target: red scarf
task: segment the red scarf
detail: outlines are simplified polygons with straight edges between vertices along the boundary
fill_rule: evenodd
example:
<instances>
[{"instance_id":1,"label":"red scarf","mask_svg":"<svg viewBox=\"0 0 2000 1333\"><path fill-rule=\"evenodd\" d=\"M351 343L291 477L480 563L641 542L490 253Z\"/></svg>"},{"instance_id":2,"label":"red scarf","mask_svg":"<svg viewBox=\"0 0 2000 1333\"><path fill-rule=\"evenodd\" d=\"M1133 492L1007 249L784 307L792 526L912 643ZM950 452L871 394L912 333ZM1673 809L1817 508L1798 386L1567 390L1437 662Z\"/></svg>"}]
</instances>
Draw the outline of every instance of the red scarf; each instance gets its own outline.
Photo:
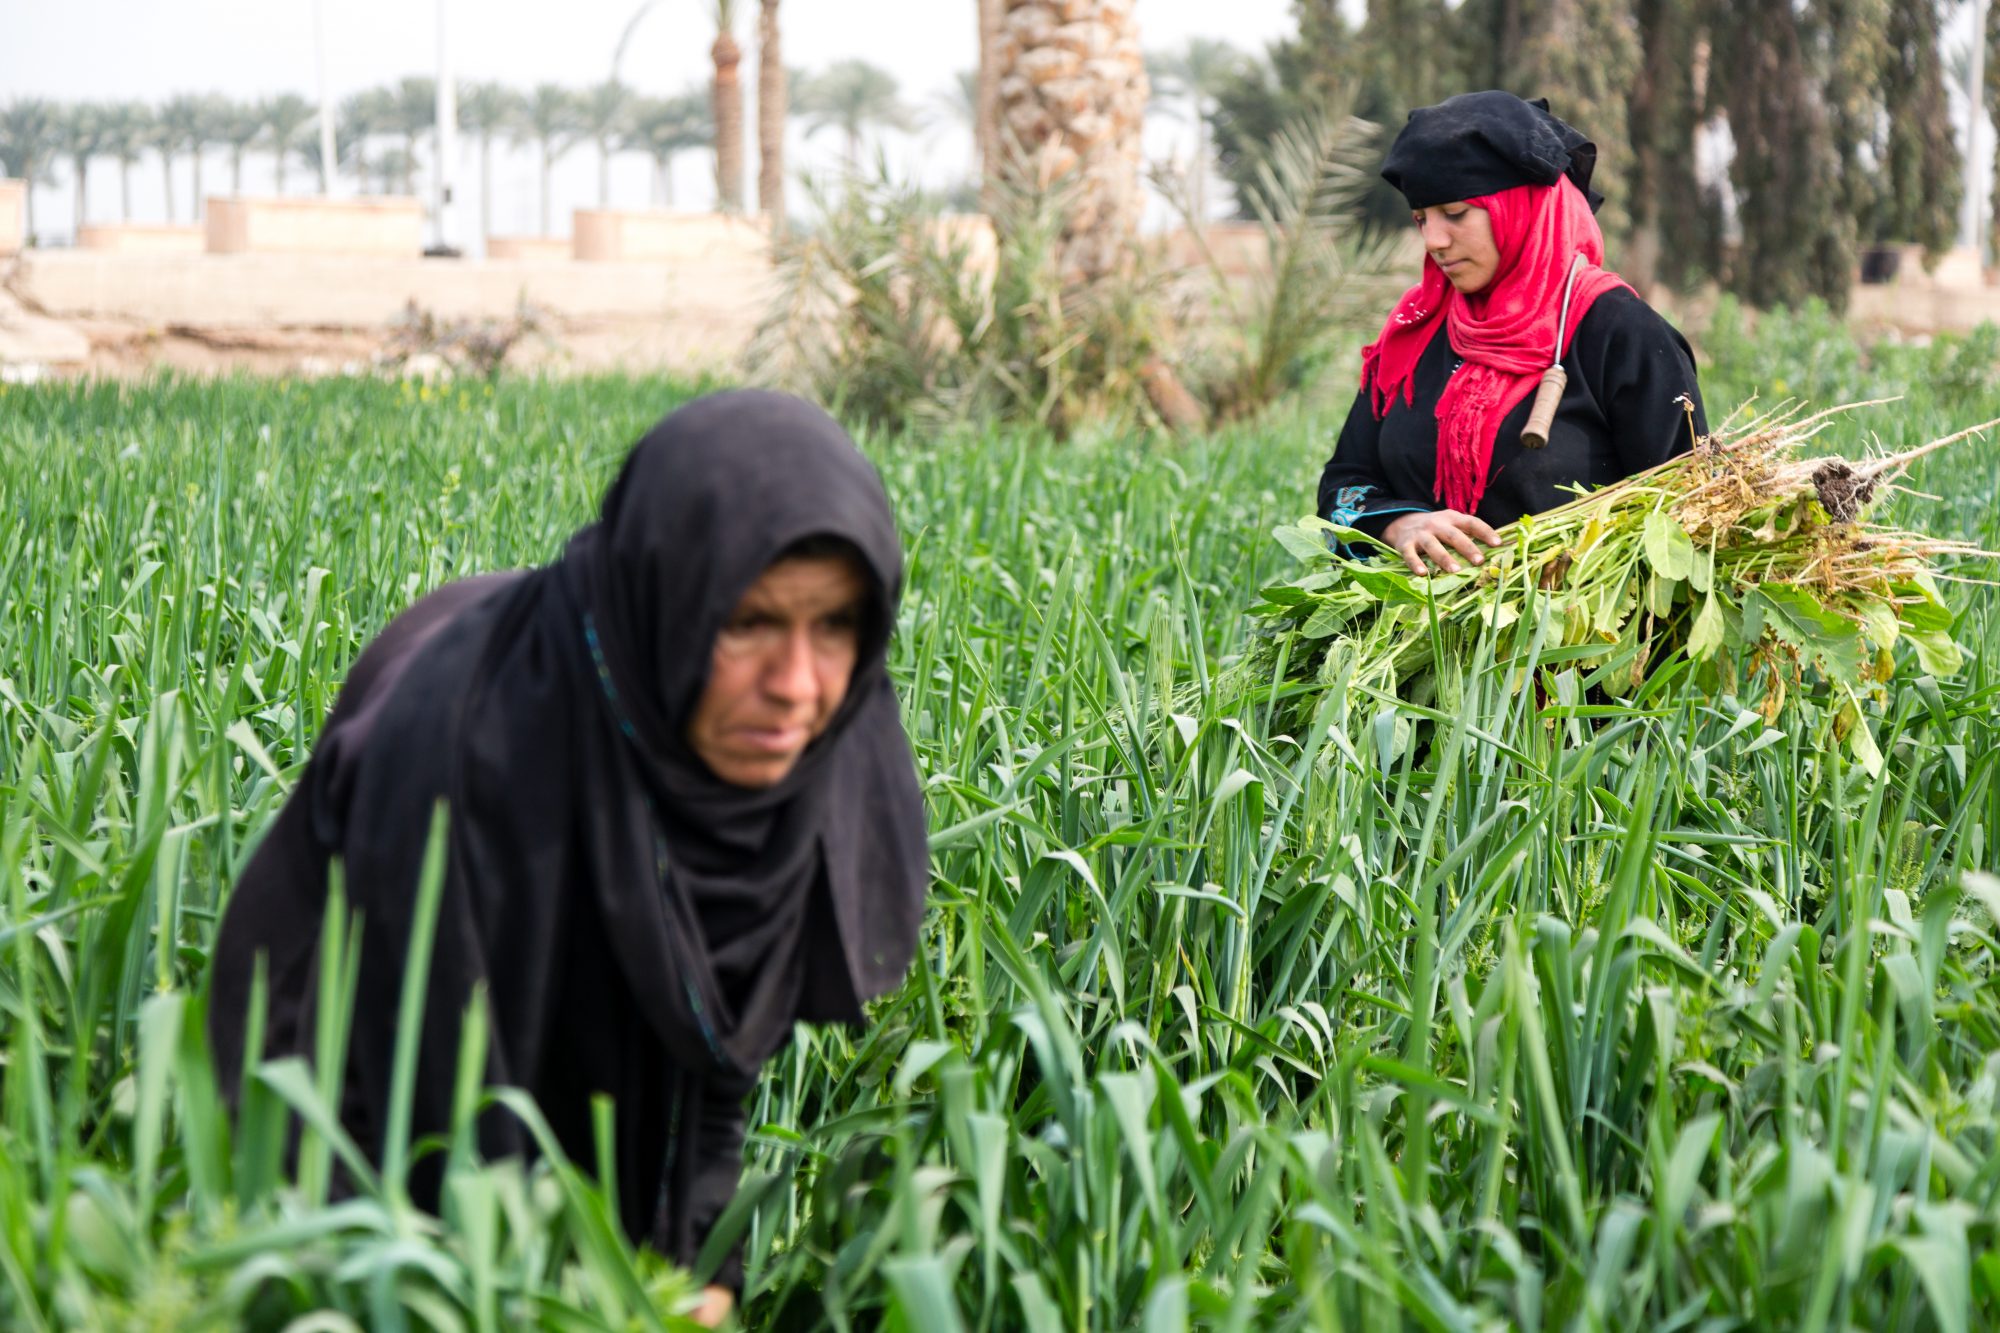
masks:
<instances>
[{"instance_id":1,"label":"red scarf","mask_svg":"<svg viewBox=\"0 0 2000 1333\"><path fill-rule=\"evenodd\" d=\"M1463 201L1488 211L1501 262L1486 289L1472 296L1461 295L1428 257L1421 281L1402 296L1376 341L1363 352L1362 383L1380 420L1399 394L1407 406L1413 402L1415 371L1442 314L1452 348L1466 363L1451 377L1435 408L1439 425L1434 498L1450 509L1473 514L1483 498L1498 429L1507 415L1533 391L1552 360L1566 281L1574 255L1583 254L1570 307L1563 354L1586 312L1603 292L1629 285L1603 267L1604 237L1582 194L1566 176L1551 186L1526 185Z\"/></svg>"}]
</instances>

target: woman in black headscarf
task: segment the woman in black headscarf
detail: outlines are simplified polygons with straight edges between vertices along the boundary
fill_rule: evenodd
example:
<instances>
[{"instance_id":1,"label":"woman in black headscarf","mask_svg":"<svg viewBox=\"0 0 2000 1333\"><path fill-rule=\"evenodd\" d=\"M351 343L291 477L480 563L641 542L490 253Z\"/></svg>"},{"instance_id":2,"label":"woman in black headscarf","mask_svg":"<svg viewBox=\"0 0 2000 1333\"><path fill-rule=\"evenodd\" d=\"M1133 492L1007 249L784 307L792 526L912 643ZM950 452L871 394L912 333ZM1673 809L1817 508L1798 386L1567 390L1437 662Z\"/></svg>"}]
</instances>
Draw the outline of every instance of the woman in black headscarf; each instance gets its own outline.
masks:
<instances>
[{"instance_id":1,"label":"woman in black headscarf","mask_svg":"<svg viewBox=\"0 0 2000 1333\"><path fill-rule=\"evenodd\" d=\"M1684 339L1615 274L1604 269L1604 239L1593 215L1602 198L1591 187L1597 148L1538 101L1486 90L1413 111L1386 158L1382 175L1405 195L1427 252L1421 281L1404 295L1363 357L1362 384L1317 490L1320 516L1384 542L1418 574L1480 562L1479 547L1499 544L1495 528L1655 465L1687 449L1706 428L1692 355ZM1531 419L1538 395L1545 394L1554 416Z\"/></svg>"},{"instance_id":2,"label":"woman in black headscarf","mask_svg":"<svg viewBox=\"0 0 2000 1333\"><path fill-rule=\"evenodd\" d=\"M447 1129L463 1011L479 987L491 1018L485 1082L528 1089L572 1158L594 1161L590 1098L608 1093L616 1108L616 1194L629 1235L688 1265L739 1182L746 1096L797 1020L860 1022L862 1003L898 982L914 952L928 872L922 802L884 661L902 576L898 539L879 478L838 425L817 408L781 395L743 391L705 398L670 415L634 448L594 522L550 566L450 583L394 620L356 662L304 775L231 896L214 953L210 1024L219 1070L241 1070L258 959L269 987L263 1056L310 1053L314 1039L320 925L333 861L363 922L359 982L344 1078L343 1123L377 1161L383 1150L397 1007L427 829L438 801L449 809L447 867L430 968L411 1128L415 1136ZM488 1157L534 1152L522 1125L494 1111L478 1127ZM719 1317L742 1278L734 1255L716 1276L708 1314ZM443 1168L434 1154L413 1174L412 1195L434 1204Z\"/></svg>"}]
</instances>

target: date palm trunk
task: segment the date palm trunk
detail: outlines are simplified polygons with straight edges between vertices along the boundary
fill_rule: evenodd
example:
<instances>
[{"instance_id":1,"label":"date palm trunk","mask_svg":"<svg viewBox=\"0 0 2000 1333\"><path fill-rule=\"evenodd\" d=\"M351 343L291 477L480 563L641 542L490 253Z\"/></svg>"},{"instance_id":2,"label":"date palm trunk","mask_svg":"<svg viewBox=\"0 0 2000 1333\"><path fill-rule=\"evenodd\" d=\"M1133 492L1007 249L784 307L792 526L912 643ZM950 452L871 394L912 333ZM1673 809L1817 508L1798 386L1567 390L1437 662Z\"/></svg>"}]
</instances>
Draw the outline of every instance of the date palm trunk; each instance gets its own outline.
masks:
<instances>
[{"instance_id":1,"label":"date palm trunk","mask_svg":"<svg viewBox=\"0 0 2000 1333\"><path fill-rule=\"evenodd\" d=\"M1116 270L1131 251L1143 206L1140 178L1143 119L1149 92L1133 0L1007 0L998 51L1000 144L995 159L1015 158L1030 177L1075 191L1064 234L1066 271L1075 279L1088 282Z\"/></svg>"},{"instance_id":2,"label":"date palm trunk","mask_svg":"<svg viewBox=\"0 0 2000 1333\"><path fill-rule=\"evenodd\" d=\"M758 206L775 228L782 226L785 214L785 176L784 147L789 93L782 58L779 12L780 0L761 0L759 24L758 123L759 151Z\"/></svg>"},{"instance_id":3,"label":"date palm trunk","mask_svg":"<svg viewBox=\"0 0 2000 1333\"><path fill-rule=\"evenodd\" d=\"M715 127L716 179L719 211L734 213L741 210L743 202L743 104L739 70L741 59L740 47L728 29L722 28L711 50L715 72L712 96Z\"/></svg>"}]
</instances>

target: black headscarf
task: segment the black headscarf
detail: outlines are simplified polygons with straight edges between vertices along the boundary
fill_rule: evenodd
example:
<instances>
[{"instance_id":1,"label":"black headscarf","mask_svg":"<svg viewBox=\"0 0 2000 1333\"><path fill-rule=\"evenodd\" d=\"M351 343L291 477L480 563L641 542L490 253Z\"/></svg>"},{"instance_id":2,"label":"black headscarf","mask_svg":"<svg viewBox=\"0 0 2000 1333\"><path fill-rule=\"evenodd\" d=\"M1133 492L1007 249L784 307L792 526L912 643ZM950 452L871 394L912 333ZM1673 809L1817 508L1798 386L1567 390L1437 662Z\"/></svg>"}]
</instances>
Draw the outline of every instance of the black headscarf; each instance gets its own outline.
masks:
<instances>
[{"instance_id":1,"label":"black headscarf","mask_svg":"<svg viewBox=\"0 0 2000 1333\"><path fill-rule=\"evenodd\" d=\"M485 1081L530 1089L572 1156L591 1156L589 1097L607 1092L617 1104L619 1180L628 1228L687 1262L692 1244L689 1195L699 1164L677 1148L678 1196L655 1216L668 1118L689 1138L703 1119L706 1090L737 1099L797 1020L858 1020L860 1003L897 983L915 951L928 872L921 796L884 661L901 579L900 548L880 480L840 427L821 410L784 395L738 391L702 399L667 417L632 450L600 513L548 567L450 584L395 620L355 664L304 777L232 894L214 953L210 1027L226 1081L241 1064L255 956L267 958L270 1001L266 1054L312 1050L318 939L330 862L343 863L349 900L364 918L361 972L341 1115L365 1149L380 1152L397 1004L426 832L437 800L449 804L449 855L431 965L413 1127L419 1135L447 1127L462 1011L481 988L492 1019ZM789 550L812 538L833 538L858 556L869 597L857 662L844 703L785 780L763 791L732 787L710 773L683 739L722 624L760 573ZM479 1134L488 1154L533 1150L518 1124L489 1116ZM412 1185L419 1200L436 1195L436 1170Z\"/></svg>"},{"instance_id":2,"label":"black headscarf","mask_svg":"<svg viewBox=\"0 0 2000 1333\"><path fill-rule=\"evenodd\" d=\"M1524 100L1506 91L1488 90L1457 95L1435 105L1413 110L1387 155L1380 175L1403 194L1412 210L1490 194L1523 185L1551 185L1567 174L1595 211L1604 198L1590 186L1597 158L1597 147L1580 132L1550 113L1547 99Z\"/></svg>"},{"instance_id":3,"label":"black headscarf","mask_svg":"<svg viewBox=\"0 0 2000 1333\"><path fill-rule=\"evenodd\" d=\"M879 479L836 422L815 407L783 395L740 391L706 398L672 415L640 444L606 497L600 521L572 539L562 561L564 588L579 609L603 703L625 739L585 772L612 779L591 810L623 804L618 827L586 840L599 886L667 881L663 913L659 894L602 893L603 907L628 970L645 974L666 950L695 992L651 995L649 1016L685 1064L706 1053L724 1069L751 1073L787 1035L801 997L800 935L810 882L822 872L853 933L870 930L869 906L901 905L892 942L879 939L846 959L856 995L866 999L898 978L910 957L926 871L921 811L913 780L889 791L854 779L856 758L908 752L883 661L901 578L900 548ZM864 563L870 594L855 671L840 711L781 783L755 792L716 780L688 746L684 733L706 682L710 650L726 618L757 577L787 549L816 536L850 543ZM885 838L898 855L870 866L877 840ZM868 905L885 873L899 891Z\"/></svg>"}]
</instances>

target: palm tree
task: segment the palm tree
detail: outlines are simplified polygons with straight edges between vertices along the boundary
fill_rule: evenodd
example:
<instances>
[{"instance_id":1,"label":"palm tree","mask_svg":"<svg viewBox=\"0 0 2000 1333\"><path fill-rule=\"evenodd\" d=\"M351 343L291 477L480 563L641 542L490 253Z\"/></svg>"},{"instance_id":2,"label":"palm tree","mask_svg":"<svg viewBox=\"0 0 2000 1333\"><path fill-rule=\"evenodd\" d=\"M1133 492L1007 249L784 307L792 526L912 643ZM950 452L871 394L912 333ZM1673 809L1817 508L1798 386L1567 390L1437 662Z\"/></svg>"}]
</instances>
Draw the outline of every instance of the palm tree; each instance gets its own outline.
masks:
<instances>
[{"instance_id":1,"label":"palm tree","mask_svg":"<svg viewBox=\"0 0 2000 1333\"><path fill-rule=\"evenodd\" d=\"M712 92L718 209L725 212L740 212L743 199L743 108L739 72L741 52L733 34L737 9L736 0L709 0L719 33L710 51L715 71Z\"/></svg>"},{"instance_id":2,"label":"palm tree","mask_svg":"<svg viewBox=\"0 0 2000 1333\"><path fill-rule=\"evenodd\" d=\"M760 0L758 99L759 160L758 207L776 227L782 225L785 213L784 192L784 136L787 117L787 73L782 62L779 10L780 0Z\"/></svg>"},{"instance_id":3,"label":"palm tree","mask_svg":"<svg viewBox=\"0 0 2000 1333\"><path fill-rule=\"evenodd\" d=\"M957 72L947 87L932 94L930 100L948 120L956 122L972 133L974 140L974 170L969 180L963 181L955 192L971 207L983 206L972 202L978 196L984 153L982 122L980 113L981 71L977 67Z\"/></svg>"},{"instance_id":4,"label":"palm tree","mask_svg":"<svg viewBox=\"0 0 2000 1333\"><path fill-rule=\"evenodd\" d=\"M931 100L948 118L965 126L977 136L979 132L979 70L973 69L957 71L947 87L933 94Z\"/></svg>"},{"instance_id":5,"label":"palm tree","mask_svg":"<svg viewBox=\"0 0 2000 1333\"><path fill-rule=\"evenodd\" d=\"M998 48L1001 137L995 142L997 159L1012 158L1018 150L1044 179L1075 181L1076 197L1065 232L1064 261L1068 274L1085 282L1111 272L1129 252L1144 203L1140 186L1141 142L1148 87L1132 0L1005 0L1007 13Z\"/></svg>"},{"instance_id":6,"label":"palm tree","mask_svg":"<svg viewBox=\"0 0 2000 1333\"><path fill-rule=\"evenodd\" d=\"M28 243L33 244L35 237L33 199L35 183L50 179L49 166L61 146L58 108L46 100L35 98L15 98L0 113L0 161L25 183L25 225Z\"/></svg>"},{"instance_id":7,"label":"palm tree","mask_svg":"<svg viewBox=\"0 0 2000 1333\"><path fill-rule=\"evenodd\" d=\"M233 126L236 108L220 94L206 94L196 99L199 109L194 136L191 143L193 164L193 184L197 221L204 217L205 195L202 182L206 148L227 142L227 133Z\"/></svg>"},{"instance_id":8,"label":"palm tree","mask_svg":"<svg viewBox=\"0 0 2000 1333\"><path fill-rule=\"evenodd\" d=\"M369 141L375 135L396 132L396 108L393 91L377 88L350 95L341 102L336 115L336 170L342 165L352 166L363 193L367 193L370 185L370 169L373 164Z\"/></svg>"},{"instance_id":9,"label":"palm tree","mask_svg":"<svg viewBox=\"0 0 2000 1333\"><path fill-rule=\"evenodd\" d=\"M415 179L419 141L426 134L436 135L436 80L426 76L406 76L386 92L385 105L389 123L383 127L403 139L403 154L399 160L401 192L405 195L416 195Z\"/></svg>"},{"instance_id":10,"label":"palm tree","mask_svg":"<svg viewBox=\"0 0 2000 1333\"><path fill-rule=\"evenodd\" d=\"M843 60L804 81L796 98L796 111L809 121L809 136L828 128L838 129L843 135L846 162L850 173L858 172L864 131L871 126L909 131L918 126L917 114L901 100L897 82L891 74L860 59Z\"/></svg>"},{"instance_id":11,"label":"palm tree","mask_svg":"<svg viewBox=\"0 0 2000 1333\"><path fill-rule=\"evenodd\" d=\"M316 129L317 109L298 94L286 93L271 98L262 103L259 114L266 128L267 143L275 158L275 191L281 195L285 192L287 167L290 159L299 149L303 136Z\"/></svg>"},{"instance_id":12,"label":"palm tree","mask_svg":"<svg viewBox=\"0 0 2000 1333\"><path fill-rule=\"evenodd\" d=\"M245 153L266 135L268 127L262 103L240 103L229 106L226 113L219 116L216 125L217 139L229 149L232 195L242 195L242 170Z\"/></svg>"},{"instance_id":13,"label":"palm tree","mask_svg":"<svg viewBox=\"0 0 2000 1333\"><path fill-rule=\"evenodd\" d=\"M994 186L997 179L999 127L999 63L1005 0L978 0L979 57L974 132L980 177L983 183L982 204L990 214L995 207Z\"/></svg>"},{"instance_id":14,"label":"palm tree","mask_svg":"<svg viewBox=\"0 0 2000 1333\"><path fill-rule=\"evenodd\" d=\"M137 101L109 104L104 109L104 141L101 151L118 162L120 171L121 220L131 222L131 170L143 153L154 144L154 120L151 108Z\"/></svg>"},{"instance_id":15,"label":"palm tree","mask_svg":"<svg viewBox=\"0 0 2000 1333\"><path fill-rule=\"evenodd\" d=\"M1209 117L1213 114L1216 97L1244 65L1246 57L1229 42L1193 36L1178 51L1150 53L1146 58L1146 67L1154 96L1162 101L1185 97L1197 137L1191 170L1193 215L1198 218L1207 219L1207 187L1211 164Z\"/></svg>"},{"instance_id":16,"label":"palm tree","mask_svg":"<svg viewBox=\"0 0 2000 1333\"><path fill-rule=\"evenodd\" d=\"M671 208L673 201L671 168L673 160L680 152L711 145L713 141L712 109L707 94L698 88L672 97L639 99L634 107L623 146L633 151L645 152L654 162L663 202Z\"/></svg>"},{"instance_id":17,"label":"palm tree","mask_svg":"<svg viewBox=\"0 0 2000 1333\"><path fill-rule=\"evenodd\" d=\"M398 145L383 149L363 170L372 169L377 173L377 193L387 196L397 191L399 186L406 191L412 188L411 183L415 170L415 160L408 150Z\"/></svg>"},{"instance_id":18,"label":"palm tree","mask_svg":"<svg viewBox=\"0 0 2000 1333\"><path fill-rule=\"evenodd\" d=\"M577 124L580 135L592 141L598 150L598 208L609 208L611 160L625 136L632 110L633 94L618 80L608 80L591 87L578 96L576 104Z\"/></svg>"},{"instance_id":19,"label":"palm tree","mask_svg":"<svg viewBox=\"0 0 2000 1333\"><path fill-rule=\"evenodd\" d=\"M87 175L90 161L106 150L110 137L107 131L109 108L100 104L85 102L73 104L62 110L59 116L59 128L63 153L72 162L75 191L74 229L79 232L86 222Z\"/></svg>"},{"instance_id":20,"label":"palm tree","mask_svg":"<svg viewBox=\"0 0 2000 1333\"><path fill-rule=\"evenodd\" d=\"M156 117L154 145L160 153L167 199L167 218L170 223L176 220L173 181L173 161L181 152L191 152L194 158L193 209L196 222L201 218L201 150L207 142L208 122L212 112L208 99L195 94L177 94L160 107Z\"/></svg>"},{"instance_id":21,"label":"palm tree","mask_svg":"<svg viewBox=\"0 0 2000 1333\"><path fill-rule=\"evenodd\" d=\"M555 162L575 145L578 119L574 94L557 84L545 83L537 86L527 100L521 121L516 131L517 142L532 142L538 147L541 235L551 235L550 206L551 173Z\"/></svg>"},{"instance_id":22,"label":"palm tree","mask_svg":"<svg viewBox=\"0 0 2000 1333\"><path fill-rule=\"evenodd\" d=\"M519 94L504 85L493 82L470 83L461 89L458 110L461 128L478 139L481 171L480 200L481 236L491 236L492 148L495 138L511 131L519 124L524 113L524 101Z\"/></svg>"},{"instance_id":23,"label":"palm tree","mask_svg":"<svg viewBox=\"0 0 2000 1333\"><path fill-rule=\"evenodd\" d=\"M320 178L322 193L330 193L332 182L344 167L358 167L365 144L367 128L351 120L347 114L348 106L344 104L342 110L335 114L334 162L322 162L322 141L317 129L315 112L313 132L304 136L296 151L303 164ZM357 172L361 177L365 183L365 172Z\"/></svg>"}]
</instances>

